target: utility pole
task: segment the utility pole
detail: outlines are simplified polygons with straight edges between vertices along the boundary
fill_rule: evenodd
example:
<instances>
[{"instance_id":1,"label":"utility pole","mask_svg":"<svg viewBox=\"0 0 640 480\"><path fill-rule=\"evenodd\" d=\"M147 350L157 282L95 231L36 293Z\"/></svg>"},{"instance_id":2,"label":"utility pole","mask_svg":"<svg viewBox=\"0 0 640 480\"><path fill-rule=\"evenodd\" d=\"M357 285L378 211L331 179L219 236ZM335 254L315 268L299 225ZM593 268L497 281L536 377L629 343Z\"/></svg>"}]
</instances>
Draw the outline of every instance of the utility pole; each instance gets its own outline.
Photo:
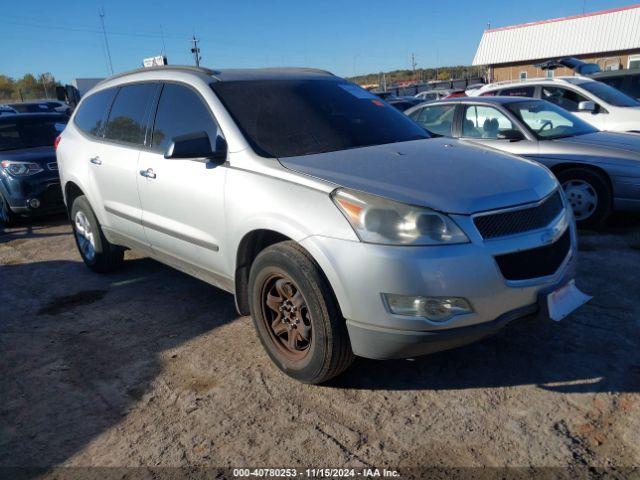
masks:
<instances>
[{"instance_id":1,"label":"utility pole","mask_svg":"<svg viewBox=\"0 0 640 480\"><path fill-rule=\"evenodd\" d=\"M416 81L416 68L417 64L415 60L415 53L412 53L411 56L411 60L413 75L413 80Z\"/></svg>"},{"instance_id":2,"label":"utility pole","mask_svg":"<svg viewBox=\"0 0 640 480\"><path fill-rule=\"evenodd\" d=\"M99 15L105 43L106 50L110 71L113 76L114 73L111 55L107 36L105 27L104 18L105 14L103 8L99 8Z\"/></svg>"},{"instance_id":3,"label":"utility pole","mask_svg":"<svg viewBox=\"0 0 640 480\"><path fill-rule=\"evenodd\" d=\"M191 48L191 52L194 56L195 63L197 67L199 67L201 58L200 55L200 49L198 46L199 39L194 34L192 37L191 42L193 43L193 47Z\"/></svg>"}]
</instances>

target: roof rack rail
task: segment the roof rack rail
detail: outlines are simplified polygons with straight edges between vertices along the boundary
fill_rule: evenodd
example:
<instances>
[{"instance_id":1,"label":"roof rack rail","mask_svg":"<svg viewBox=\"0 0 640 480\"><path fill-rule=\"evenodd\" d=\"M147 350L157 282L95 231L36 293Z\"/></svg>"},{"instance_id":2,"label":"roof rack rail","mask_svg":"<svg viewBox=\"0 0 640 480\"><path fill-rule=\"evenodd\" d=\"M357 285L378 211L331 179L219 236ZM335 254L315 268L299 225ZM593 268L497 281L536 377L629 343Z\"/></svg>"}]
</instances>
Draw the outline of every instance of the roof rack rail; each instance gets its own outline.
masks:
<instances>
[{"instance_id":1,"label":"roof rack rail","mask_svg":"<svg viewBox=\"0 0 640 480\"><path fill-rule=\"evenodd\" d=\"M215 77L218 72L214 70L203 67L184 65L160 65L162 66L144 67L116 74L106 78L97 84L96 86L111 80L142 72L151 71L173 70L182 71L190 71L204 74Z\"/></svg>"},{"instance_id":2,"label":"roof rack rail","mask_svg":"<svg viewBox=\"0 0 640 480\"><path fill-rule=\"evenodd\" d=\"M535 77L523 79L504 80L500 81L492 82L484 86L488 87L507 85L517 83L526 83L544 81L566 81L565 79L566 77L575 78L584 78L580 75L576 75L572 76L568 76L548 77Z\"/></svg>"}]
</instances>

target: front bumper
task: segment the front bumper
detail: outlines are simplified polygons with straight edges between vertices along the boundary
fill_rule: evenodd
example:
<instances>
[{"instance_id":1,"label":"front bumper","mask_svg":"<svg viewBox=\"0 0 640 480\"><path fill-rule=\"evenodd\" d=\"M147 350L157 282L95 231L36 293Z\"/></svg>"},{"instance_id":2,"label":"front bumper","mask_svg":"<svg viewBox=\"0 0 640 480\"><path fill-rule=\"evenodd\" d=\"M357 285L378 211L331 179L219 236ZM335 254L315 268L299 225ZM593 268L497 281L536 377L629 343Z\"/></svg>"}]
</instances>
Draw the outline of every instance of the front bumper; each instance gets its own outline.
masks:
<instances>
[{"instance_id":1,"label":"front bumper","mask_svg":"<svg viewBox=\"0 0 640 480\"><path fill-rule=\"evenodd\" d=\"M492 333L513 319L534 314L538 311L538 298L540 294L568 282L574 276L577 247L574 223L569 222L571 245L565 259L555 273L546 277L515 281L505 280L494 258L497 255L540 247L548 228L493 240L483 240L473 225L471 217L452 216L469 237L470 243L458 245L429 247L404 247L377 245L313 236L302 241L302 245L312 254L325 273L333 288L347 324L353 351L357 355L370 358L403 358L428 353L465 344ZM430 296L452 296L466 298L472 305L474 312L457 316L445 322L435 323L425 318L395 315L388 311L381 297L382 293Z\"/></svg>"},{"instance_id":2,"label":"front bumper","mask_svg":"<svg viewBox=\"0 0 640 480\"><path fill-rule=\"evenodd\" d=\"M7 200L11 209L15 214L23 216L35 216L64 211L65 209L59 178L56 176L49 175L42 177L37 175L32 178L17 179L6 176L2 180L2 194ZM33 199L37 200L38 206L34 207Z\"/></svg>"}]
</instances>

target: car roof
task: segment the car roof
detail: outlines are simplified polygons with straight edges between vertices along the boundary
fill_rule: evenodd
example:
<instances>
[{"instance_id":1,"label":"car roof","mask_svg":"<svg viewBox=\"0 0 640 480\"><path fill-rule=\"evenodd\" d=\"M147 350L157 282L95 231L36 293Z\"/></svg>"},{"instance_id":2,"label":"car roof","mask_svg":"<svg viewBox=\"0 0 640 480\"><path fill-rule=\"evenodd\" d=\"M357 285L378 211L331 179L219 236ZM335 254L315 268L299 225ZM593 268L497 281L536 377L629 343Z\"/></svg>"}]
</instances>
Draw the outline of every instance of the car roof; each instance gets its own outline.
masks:
<instances>
[{"instance_id":1,"label":"car roof","mask_svg":"<svg viewBox=\"0 0 640 480\"><path fill-rule=\"evenodd\" d=\"M576 76L560 76L551 78L543 77L523 79L500 81L488 84L487 84L477 91L487 91L506 88L525 86L535 86L536 84L551 83L578 85L585 82L595 82L595 79L589 77L574 75Z\"/></svg>"},{"instance_id":2,"label":"car roof","mask_svg":"<svg viewBox=\"0 0 640 480\"><path fill-rule=\"evenodd\" d=\"M201 67L172 65L143 68L121 73L105 79L97 84L96 87L113 81L117 79L125 79L130 76L134 76L141 74L149 73L151 78L154 72L161 72L166 73L175 72L191 74L216 82L237 81L276 80L287 80L321 78L337 78L331 73L320 69L291 67L271 68L231 69L212 69Z\"/></svg>"},{"instance_id":3,"label":"car roof","mask_svg":"<svg viewBox=\"0 0 640 480\"><path fill-rule=\"evenodd\" d=\"M607 78L621 76L636 76L640 75L640 68L636 68L632 69L626 69L607 71L603 71L595 73L591 75L592 79L597 80L600 78Z\"/></svg>"},{"instance_id":4,"label":"car roof","mask_svg":"<svg viewBox=\"0 0 640 480\"><path fill-rule=\"evenodd\" d=\"M505 104L523 101L542 101L542 100L529 97L519 96L476 96L472 97L456 97L448 99L444 99L434 102L429 102L432 104L457 103L474 103L501 104Z\"/></svg>"}]
</instances>

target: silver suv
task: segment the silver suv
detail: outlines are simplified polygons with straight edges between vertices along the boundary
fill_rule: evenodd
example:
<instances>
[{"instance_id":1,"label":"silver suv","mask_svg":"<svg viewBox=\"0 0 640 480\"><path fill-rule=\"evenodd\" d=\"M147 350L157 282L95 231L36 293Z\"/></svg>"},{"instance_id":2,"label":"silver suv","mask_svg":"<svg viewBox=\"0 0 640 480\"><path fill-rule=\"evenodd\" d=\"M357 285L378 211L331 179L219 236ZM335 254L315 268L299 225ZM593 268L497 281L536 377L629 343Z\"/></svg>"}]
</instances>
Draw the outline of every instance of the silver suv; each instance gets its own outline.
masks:
<instances>
[{"instance_id":1,"label":"silver suv","mask_svg":"<svg viewBox=\"0 0 640 480\"><path fill-rule=\"evenodd\" d=\"M585 301L572 280L576 255L575 221L555 178L546 168L525 160L448 139L430 139L424 129L374 95L327 72L307 69L213 70L163 66L115 76L98 85L84 97L56 145L64 194L81 256L89 268L104 273L121 265L125 248L137 249L156 259L234 294L239 314L251 314L260 339L275 364L288 375L305 382L320 383L342 372L356 355L378 359L411 357L467 343L493 332L514 319L539 313L559 320Z\"/></svg>"}]
</instances>

